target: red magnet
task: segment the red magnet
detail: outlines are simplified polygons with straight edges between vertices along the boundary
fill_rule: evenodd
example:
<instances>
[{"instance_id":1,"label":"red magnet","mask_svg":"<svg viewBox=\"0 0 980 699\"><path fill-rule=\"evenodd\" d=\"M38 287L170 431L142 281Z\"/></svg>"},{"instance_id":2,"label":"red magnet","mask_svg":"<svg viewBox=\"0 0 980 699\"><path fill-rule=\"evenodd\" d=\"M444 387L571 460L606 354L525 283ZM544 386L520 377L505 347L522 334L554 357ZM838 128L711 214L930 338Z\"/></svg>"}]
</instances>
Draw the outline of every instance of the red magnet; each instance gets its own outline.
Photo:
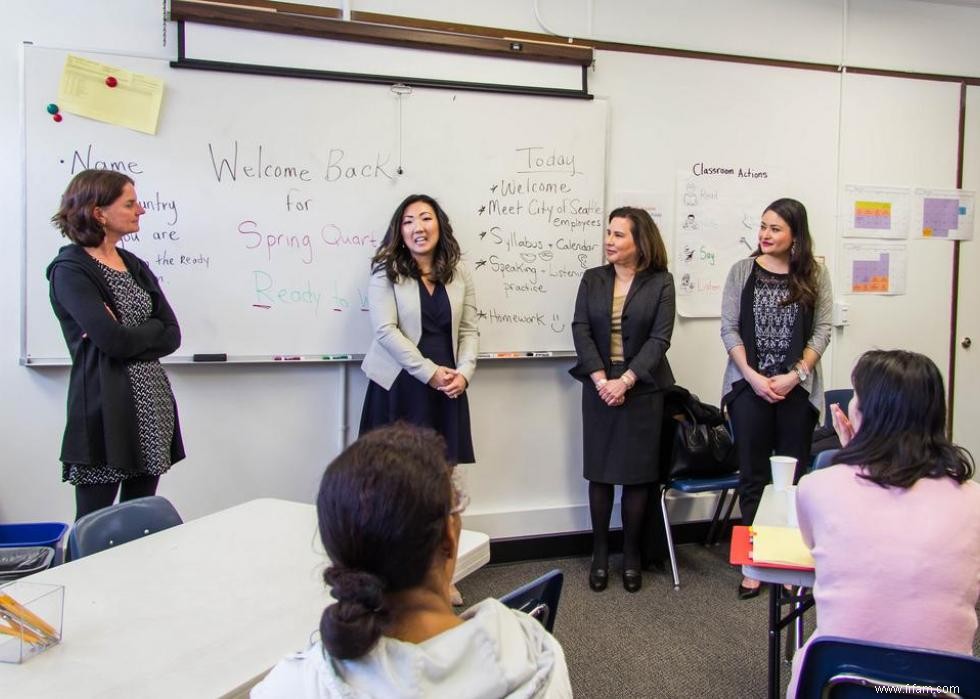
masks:
<instances>
[{"instance_id":1,"label":"red magnet","mask_svg":"<svg viewBox=\"0 0 980 699\"><path fill-rule=\"evenodd\" d=\"M113 88L117 86L118 82L116 78L112 76L108 76L105 80L105 83L108 87Z\"/></svg>"},{"instance_id":2,"label":"red magnet","mask_svg":"<svg viewBox=\"0 0 980 699\"><path fill-rule=\"evenodd\" d=\"M55 113L52 117L55 122L61 122L63 119L62 115L59 113Z\"/></svg>"}]
</instances>

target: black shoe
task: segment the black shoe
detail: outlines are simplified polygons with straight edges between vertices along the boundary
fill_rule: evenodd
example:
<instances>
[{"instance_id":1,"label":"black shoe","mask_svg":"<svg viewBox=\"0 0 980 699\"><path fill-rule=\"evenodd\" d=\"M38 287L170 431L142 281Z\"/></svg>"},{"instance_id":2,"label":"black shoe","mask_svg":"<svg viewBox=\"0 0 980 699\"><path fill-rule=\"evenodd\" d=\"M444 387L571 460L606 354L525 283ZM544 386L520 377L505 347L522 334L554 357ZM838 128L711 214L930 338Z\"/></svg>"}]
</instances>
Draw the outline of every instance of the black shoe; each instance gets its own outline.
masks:
<instances>
[{"instance_id":1,"label":"black shoe","mask_svg":"<svg viewBox=\"0 0 980 699\"><path fill-rule=\"evenodd\" d=\"M603 568L594 568L590 570L589 577L589 585L592 590L596 592L600 592L606 589L608 582L608 570Z\"/></svg>"},{"instance_id":2,"label":"black shoe","mask_svg":"<svg viewBox=\"0 0 980 699\"><path fill-rule=\"evenodd\" d=\"M623 584L624 588L627 592L634 593L640 590L642 586L642 573L638 570L624 570L623 575Z\"/></svg>"},{"instance_id":3,"label":"black shoe","mask_svg":"<svg viewBox=\"0 0 980 699\"><path fill-rule=\"evenodd\" d=\"M762 588L761 583L755 587L749 587L743 586L740 582L738 589L738 600L745 600L757 597L760 593Z\"/></svg>"}]
</instances>

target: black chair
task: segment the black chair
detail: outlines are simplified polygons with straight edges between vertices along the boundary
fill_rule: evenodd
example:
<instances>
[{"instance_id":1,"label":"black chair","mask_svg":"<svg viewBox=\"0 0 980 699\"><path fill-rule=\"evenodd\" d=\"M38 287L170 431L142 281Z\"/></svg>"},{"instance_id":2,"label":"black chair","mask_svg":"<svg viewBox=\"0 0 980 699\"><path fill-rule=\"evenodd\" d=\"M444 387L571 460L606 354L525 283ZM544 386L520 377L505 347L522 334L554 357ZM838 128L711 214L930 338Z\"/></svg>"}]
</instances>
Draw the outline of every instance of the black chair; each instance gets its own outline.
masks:
<instances>
[{"instance_id":1,"label":"black chair","mask_svg":"<svg viewBox=\"0 0 980 699\"><path fill-rule=\"evenodd\" d=\"M500 602L513 609L524 612L538 620L550 634L553 630L563 582L563 574L561 570L555 569L501 597Z\"/></svg>"},{"instance_id":2,"label":"black chair","mask_svg":"<svg viewBox=\"0 0 980 699\"><path fill-rule=\"evenodd\" d=\"M884 696L888 693L910 695L910 685L920 690L915 695L953 699L964 697L980 697L980 659L970 656L929 650L867 642L829 636L816 638L808 647L801 668L796 695L797 699L859 699Z\"/></svg>"},{"instance_id":3,"label":"black chair","mask_svg":"<svg viewBox=\"0 0 980 699\"><path fill-rule=\"evenodd\" d=\"M69 550L72 560L92 554L183 523L174 506L166 499L161 496L149 496L119 503L88 514L82 517L75 523L69 536Z\"/></svg>"}]
</instances>

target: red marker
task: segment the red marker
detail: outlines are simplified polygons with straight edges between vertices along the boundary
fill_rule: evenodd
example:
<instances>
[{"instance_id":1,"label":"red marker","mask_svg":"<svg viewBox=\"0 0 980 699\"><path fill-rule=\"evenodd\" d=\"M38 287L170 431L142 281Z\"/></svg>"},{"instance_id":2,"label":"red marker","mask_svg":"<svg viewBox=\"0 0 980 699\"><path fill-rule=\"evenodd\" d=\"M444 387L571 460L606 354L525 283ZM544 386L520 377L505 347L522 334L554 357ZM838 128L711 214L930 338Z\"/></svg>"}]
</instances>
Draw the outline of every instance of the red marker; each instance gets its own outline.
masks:
<instances>
[{"instance_id":1,"label":"red marker","mask_svg":"<svg viewBox=\"0 0 980 699\"><path fill-rule=\"evenodd\" d=\"M62 115L59 113L55 113L52 117L55 122L61 122L63 119Z\"/></svg>"},{"instance_id":2,"label":"red marker","mask_svg":"<svg viewBox=\"0 0 980 699\"><path fill-rule=\"evenodd\" d=\"M112 76L108 76L105 80L105 83L108 87L113 88L117 86L118 82L116 78Z\"/></svg>"}]
</instances>

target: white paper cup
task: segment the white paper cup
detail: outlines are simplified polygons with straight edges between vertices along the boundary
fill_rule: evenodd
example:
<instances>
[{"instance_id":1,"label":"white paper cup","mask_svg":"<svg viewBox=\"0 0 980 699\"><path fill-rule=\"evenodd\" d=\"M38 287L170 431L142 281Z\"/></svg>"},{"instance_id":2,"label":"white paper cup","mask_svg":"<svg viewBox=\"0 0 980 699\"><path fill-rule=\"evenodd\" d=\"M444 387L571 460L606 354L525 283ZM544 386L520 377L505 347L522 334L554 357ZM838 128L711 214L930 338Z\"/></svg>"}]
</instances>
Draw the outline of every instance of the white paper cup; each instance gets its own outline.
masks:
<instances>
[{"instance_id":1,"label":"white paper cup","mask_svg":"<svg viewBox=\"0 0 980 699\"><path fill-rule=\"evenodd\" d=\"M775 491L784 491L788 487L793 485L793 479L797 462L796 458L784 456L771 456L770 460L773 486Z\"/></svg>"},{"instance_id":2,"label":"white paper cup","mask_svg":"<svg viewBox=\"0 0 980 699\"><path fill-rule=\"evenodd\" d=\"M797 496L797 486L790 486L785 489L787 520L788 526L798 528L797 503L796 494Z\"/></svg>"}]
</instances>

